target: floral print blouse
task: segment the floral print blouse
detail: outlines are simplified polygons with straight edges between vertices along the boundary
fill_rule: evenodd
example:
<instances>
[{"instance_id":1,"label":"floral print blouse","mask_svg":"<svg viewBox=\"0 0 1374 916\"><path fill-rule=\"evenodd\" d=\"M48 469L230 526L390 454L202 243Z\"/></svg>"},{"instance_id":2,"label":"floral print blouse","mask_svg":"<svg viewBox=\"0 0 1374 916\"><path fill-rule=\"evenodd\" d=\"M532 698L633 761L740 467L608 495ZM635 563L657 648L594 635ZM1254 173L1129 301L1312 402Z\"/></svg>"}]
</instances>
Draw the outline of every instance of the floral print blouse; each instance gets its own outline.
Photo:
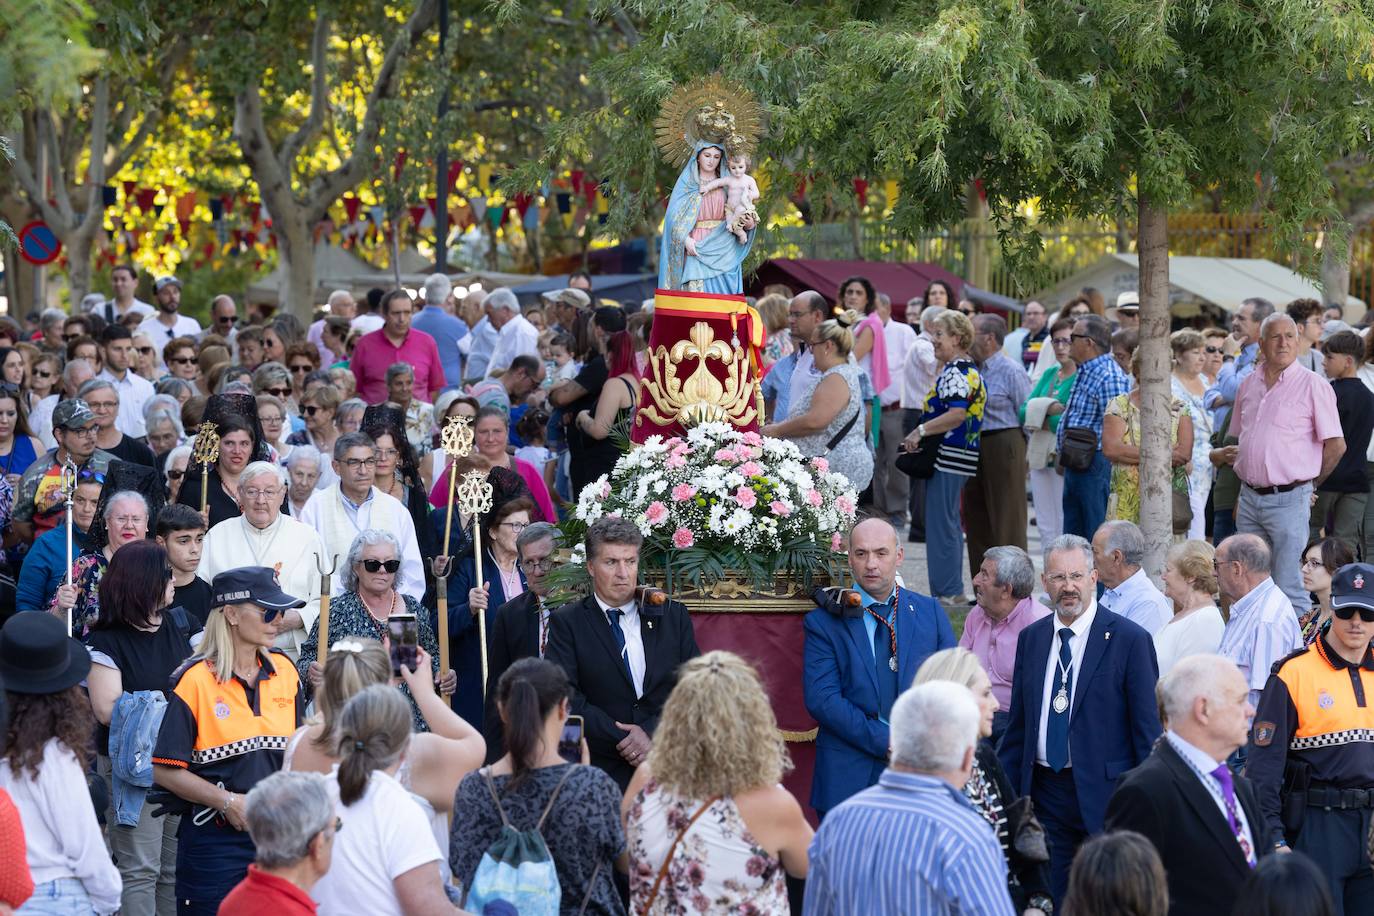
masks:
<instances>
[{"instance_id":1,"label":"floral print blouse","mask_svg":"<svg viewBox=\"0 0 1374 916\"><path fill-rule=\"evenodd\" d=\"M637 795L628 813L626 831L630 857L631 912L645 916L679 916L709 912L758 916L789 913L784 871L779 859L762 848L748 830L733 799L717 797L689 828L679 843L651 908L645 907L663 863L675 839L702 805L703 800L677 798L651 778Z\"/></svg>"}]
</instances>

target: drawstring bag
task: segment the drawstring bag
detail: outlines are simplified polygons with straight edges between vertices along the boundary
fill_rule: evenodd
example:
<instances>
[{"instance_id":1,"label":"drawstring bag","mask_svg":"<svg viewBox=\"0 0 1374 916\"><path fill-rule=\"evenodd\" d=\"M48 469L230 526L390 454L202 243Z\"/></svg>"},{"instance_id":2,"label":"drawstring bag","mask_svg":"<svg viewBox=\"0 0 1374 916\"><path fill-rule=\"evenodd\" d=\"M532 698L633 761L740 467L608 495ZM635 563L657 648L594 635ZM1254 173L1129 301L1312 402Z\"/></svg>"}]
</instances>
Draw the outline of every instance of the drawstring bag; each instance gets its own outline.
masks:
<instances>
[{"instance_id":1,"label":"drawstring bag","mask_svg":"<svg viewBox=\"0 0 1374 916\"><path fill-rule=\"evenodd\" d=\"M527 831L518 831L511 825L501 804L489 768L483 768L481 772L503 821L501 832L485 851L468 890L463 908L475 913L483 913L489 904L501 901L523 916L558 916L562 897L555 865L540 831L573 767L569 766L553 791L535 827ZM499 904L492 912L501 912Z\"/></svg>"}]
</instances>

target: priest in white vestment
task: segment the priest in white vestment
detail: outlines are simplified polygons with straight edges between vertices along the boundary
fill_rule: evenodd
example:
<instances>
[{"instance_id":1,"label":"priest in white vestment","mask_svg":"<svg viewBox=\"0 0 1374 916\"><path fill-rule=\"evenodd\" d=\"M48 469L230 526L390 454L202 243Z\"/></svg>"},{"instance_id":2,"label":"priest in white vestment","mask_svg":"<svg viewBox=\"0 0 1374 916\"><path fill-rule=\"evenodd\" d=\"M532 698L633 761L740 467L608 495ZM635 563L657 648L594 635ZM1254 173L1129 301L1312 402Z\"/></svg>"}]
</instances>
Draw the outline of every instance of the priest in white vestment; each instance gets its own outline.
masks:
<instances>
[{"instance_id":1,"label":"priest in white vestment","mask_svg":"<svg viewBox=\"0 0 1374 916\"><path fill-rule=\"evenodd\" d=\"M397 591L418 601L423 601L426 584L423 564L411 515L400 501L373 486L376 467L376 450L372 439L363 432L344 434L336 440L332 465L339 482L313 493L300 514L300 521L316 530L330 553L338 553L342 563L358 533L374 528L387 531L394 535L400 546L401 566L395 587ZM343 594L343 575L336 575L331 581L332 595Z\"/></svg>"},{"instance_id":2,"label":"priest in white vestment","mask_svg":"<svg viewBox=\"0 0 1374 916\"><path fill-rule=\"evenodd\" d=\"M241 567L263 566L275 569L280 586L288 594L305 599L305 606L297 610L288 610L280 619L281 632L274 643L295 661L319 613L320 576L316 564L316 554L324 556L324 545L313 527L280 512L287 485L285 470L270 462L258 461L249 464L240 475L238 501L243 515L222 521L211 528L205 537L197 575L208 583L220 572Z\"/></svg>"}]
</instances>

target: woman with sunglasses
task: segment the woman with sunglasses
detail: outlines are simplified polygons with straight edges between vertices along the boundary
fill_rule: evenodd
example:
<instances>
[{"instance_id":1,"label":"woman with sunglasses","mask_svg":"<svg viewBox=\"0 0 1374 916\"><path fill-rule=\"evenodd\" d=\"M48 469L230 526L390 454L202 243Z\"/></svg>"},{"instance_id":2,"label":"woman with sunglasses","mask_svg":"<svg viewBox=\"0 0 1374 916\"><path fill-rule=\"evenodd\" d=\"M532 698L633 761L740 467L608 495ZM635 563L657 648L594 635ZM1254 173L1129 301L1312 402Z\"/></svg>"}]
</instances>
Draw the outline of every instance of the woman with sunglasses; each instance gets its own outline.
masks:
<instances>
[{"instance_id":1,"label":"woman with sunglasses","mask_svg":"<svg viewBox=\"0 0 1374 916\"><path fill-rule=\"evenodd\" d=\"M413 614L418 622L419 644L430 657L431 676L437 678L439 653L429 610L414 599L398 591L395 586L401 560L399 543L391 532L368 528L354 538L341 569L343 593L330 601L328 633L330 646L335 648L340 640L364 638L390 645L388 622L393 615ZM309 696L320 690L324 673L319 663L318 627L317 623L312 626L299 655L297 666ZM411 704L415 731L428 731L425 718L408 687L402 685L401 689ZM446 696L452 694L455 677L451 675L439 684L440 692Z\"/></svg>"},{"instance_id":2,"label":"woman with sunglasses","mask_svg":"<svg viewBox=\"0 0 1374 916\"><path fill-rule=\"evenodd\" d=\"M60 357L52 353L42 353L32 362L27 389L24 393L26 404L30 409L40 401L54 393L58 386L62 365Z\"/></svg>"},{"instance_id":3,"label":"woman with sunglasses","mask_svg":"<svg viewBox=\"0 0 1374 916\"><path fill-rule=\"evenodd\" d=\"M284 465L296 446L289 444L285 432L289 427L286 404L281 398L274 394L261 393L257 395L258 417L264 433L264 439L275 452L280 463Z\"/></svg>"},{"instance_id":4,"label":"woman with sunglasses","mask_svg":"<svg viewBox=\"0 0 1374 916\"><path fill-rule=\"evenodd\" d=\"M1333 577L1340 568L1354 562L1355 557L1350 547L1344 540L1334 537L1324 537L1311 541L1303 551L1301 568L1303 587L1316 598L1316 603L1308 613L1301 616L1299 622L1304 644L1309 647L1326 628L1332 616L1331 595Z\"/></svg>"},{"instance_id":5,"label":"woman with sunglasses","mask_svg":"<svg viewBox=\"0 0 1374 916\"><path fill-rule=\"evenodd\" d=\"M168 342L163 349L163 359L171 377L181 379L194 384L201 374L198 362L196 341L187 337L179 337Z\"/></svg>"},{"instance_id":6,"label":"woman with sunglasses","mask_svg":"<svg viewBox=\"0 0 1374 916\"><path fill-rule=\"evenodd\" d=\"M1191 539L1205 538L1206 502L1212 484L1212 467L1210 460L1212 425L1212 412L1204 408L1203 397L1207 388L1207 382L1201 373L1205 361L1204 346L1206 341L1199 331L1192 329L1182 329L1173 333L1170 338L1173 360L1171 384L1173 396L1185 404L1192 418L1193 428L1193 444L1189 477L1189 491L1192 510L1192 521L1186 536Z\"/></svg>"},{"instance_id":7,"label":"woman with sunglasses","mask_svg":"<svg viewBox=\"0 0 1374 916\"><path fill-rule=\"evenodd\" d=\"M332 455L335 441L340 433L334 422L340 403L339 393L332 387L320 386L312 389L301 398L301 413L305 423L305 429L291 434L287 440L290 445L312 445L324 455ZM321 489L329 483L321 481Z\"/></svg>"},{"instance_id":8,"label":"woman with sunglasses","mask_svg":"<svg viewBox=\"0 0 1374 916\"><path fill-rule=\"evenodd\" d=\"M157 382L163 375L159 362L159 354L152 338L149 334L140 331L134 334L132 341L136 357L134 369L138 375L150 382Z\"/></svg>"},{"instance_id":9,"label":"woman with sunglasses","mask_svg":"<svg viewBox=\"0 0 1374 916\"><path fill-rule=\"evenodd\" d=\"M320 360L318 350L313 344L306 342L291 344L286 351L286 365L291 377L294 391L299 401L304 395L304 383L307 376L320 368Z\"/></svg>"},{"instance_id":10,"label":"woman with sunglasses","mask_svg":"<svg viewBox=\"0 0 1374 916\"><path fill-rule=\"evenodd\" d=\"M112 760L126 759L136 752L137 729L126 728L112 734L110 726L116 716L126 722L141 704L162 696L174 672L193 652L190 639L202 630L198 621L182 609L171 607L175 591L166 550L151 540L132 543L114 555L99 587L102 597L100 614L86 641L92 664L87 683L96 722L97 771L104 780L111 804L106 820L110 846L123 880L122 912L131 913L171 912L175 906L175 860L164 853L175 846L180 817L173 815L154 816L145 791L113 777Z\"/></svg>"}]
</instances>

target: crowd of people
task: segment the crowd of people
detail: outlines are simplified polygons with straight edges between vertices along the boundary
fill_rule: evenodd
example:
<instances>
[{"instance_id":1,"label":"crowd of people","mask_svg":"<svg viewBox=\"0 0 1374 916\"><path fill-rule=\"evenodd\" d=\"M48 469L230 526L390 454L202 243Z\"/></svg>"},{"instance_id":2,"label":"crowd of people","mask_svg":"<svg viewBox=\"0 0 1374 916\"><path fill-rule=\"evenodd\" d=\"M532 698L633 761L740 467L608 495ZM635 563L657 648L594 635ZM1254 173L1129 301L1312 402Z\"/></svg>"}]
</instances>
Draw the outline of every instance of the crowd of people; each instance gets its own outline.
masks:
<instances>
[{"instance_id":1,"label":"crowd of people","mask_svg":"<svg viewBox=\"0 0 1374 916\"><path fill-rule=\"evenodd\" d=\"M207 329L181 312L180 281L162 276L144 304L133 267L112 271L113 293L22 323L0 316L0 604L14 607L0 634L0 913L353 913L632 912L1137 914L1267 912L1299 886L1317 914L1374 909L1374 716L1364 698L1374 686L1374 567L1360 562L1374 538L1374 347L1316 303L1247 300L1223 328L1175 330L1170 433L1175 543L1163 569L1146 569L1138 474L1142 435L1135 295L1107 304L1089 289L1057 310L1027 302L1015 329L937 280L904 307L856 276L831 295L770 288L755 304L768 330L763 356L764 435L786 438L851 479L866 511L845 539L853 599L832 592L805 618L802 698L817 726L810 796L800 800L780 785L792 766L759 671L731 652L701 652L687 607L640 593L642 532L628 520L602 518L585 535L586 597L555 608L551 574L569 550L557 526L584 487L611 469L639 397L653 310L598 300L587 274L529 304L507 289L461 291L436 274L421 291L335 292L308 327L289 315L242 320L232 297L215 297ZM491 508L447 526L451 481L473 470L487 474ZM459 415L472 423L473 452L453 461L440 446L445 423ZM910 543L925 543L928 595L899 574ZM1044 556L1027 553L1034 523Z\"/></svg>"}]
</instances>

